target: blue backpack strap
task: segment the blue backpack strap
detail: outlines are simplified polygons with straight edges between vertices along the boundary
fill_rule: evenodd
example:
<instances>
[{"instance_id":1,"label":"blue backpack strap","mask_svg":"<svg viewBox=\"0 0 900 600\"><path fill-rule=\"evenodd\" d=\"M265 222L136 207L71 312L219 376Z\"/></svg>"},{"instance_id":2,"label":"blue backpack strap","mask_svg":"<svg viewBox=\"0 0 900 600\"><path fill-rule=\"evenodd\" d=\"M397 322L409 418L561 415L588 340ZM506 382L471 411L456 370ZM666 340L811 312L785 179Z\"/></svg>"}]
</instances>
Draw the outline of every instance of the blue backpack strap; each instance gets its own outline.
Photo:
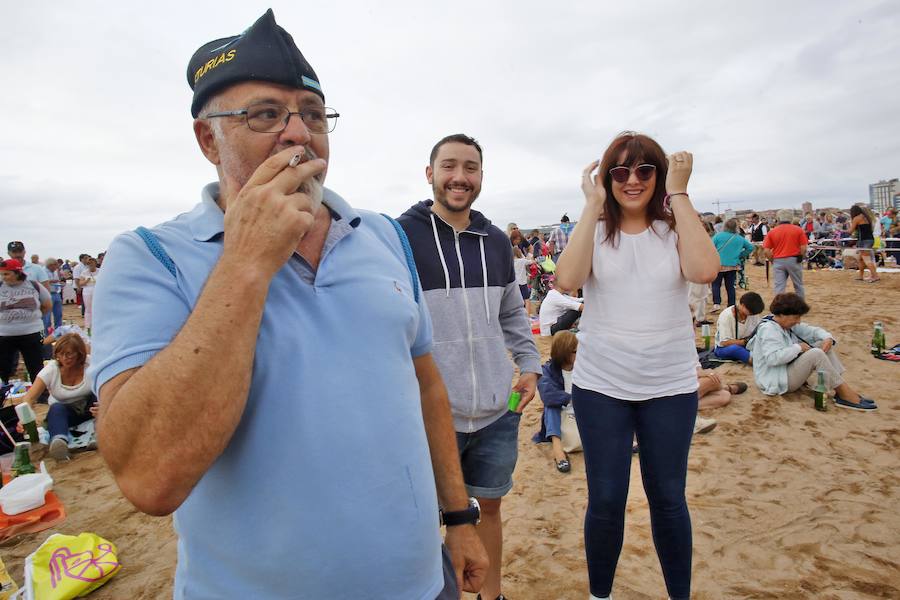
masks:
<instances>
[{"instance_id":1,"label":"blue backpack strap","mask_svg":"<svg viewBox=\"0 0 900 600\"><path fill-rule=\"evenodd\" d=\"M400 224L394 219L387 214L381 213L383 217L389 221L393 226L399 238L405 254L408 268L410 275L415 301L419 304L419 280L412 250L408 239Z\"/></svg>"},{"instance_id":2,"label":"blue backpack strap","mask_svg":"<svg viewBox=\"0 0 900 600\"><path fill-rule=\"evenodd\" d=\"M160 261L167 270L175 277L176 275L176 268L174 262L162 246L155 234L143 226L139 226L134 230L142 239L155 258Z\"/></svg>"}]
</instances>

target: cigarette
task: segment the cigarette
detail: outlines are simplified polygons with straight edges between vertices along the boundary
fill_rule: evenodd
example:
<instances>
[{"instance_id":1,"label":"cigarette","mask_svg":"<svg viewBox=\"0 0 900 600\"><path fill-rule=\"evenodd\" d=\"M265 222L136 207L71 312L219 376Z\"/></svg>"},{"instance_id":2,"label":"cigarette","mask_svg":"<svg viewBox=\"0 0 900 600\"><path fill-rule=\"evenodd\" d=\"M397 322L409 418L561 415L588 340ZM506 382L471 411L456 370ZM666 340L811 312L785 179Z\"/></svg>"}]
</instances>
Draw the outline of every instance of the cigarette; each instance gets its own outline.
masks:
<instances>
[{"instance_id":1,"label":"cigarette","mask_svg":"<svg viewBox=\"0 0 900 600\"><path fill-rule=\"evenodd\" d=\"M300 163L301 159L301 155L299 154L295 154L290 160L288 166L291 167L295 167Z\"/></svg>"}]
</instances>

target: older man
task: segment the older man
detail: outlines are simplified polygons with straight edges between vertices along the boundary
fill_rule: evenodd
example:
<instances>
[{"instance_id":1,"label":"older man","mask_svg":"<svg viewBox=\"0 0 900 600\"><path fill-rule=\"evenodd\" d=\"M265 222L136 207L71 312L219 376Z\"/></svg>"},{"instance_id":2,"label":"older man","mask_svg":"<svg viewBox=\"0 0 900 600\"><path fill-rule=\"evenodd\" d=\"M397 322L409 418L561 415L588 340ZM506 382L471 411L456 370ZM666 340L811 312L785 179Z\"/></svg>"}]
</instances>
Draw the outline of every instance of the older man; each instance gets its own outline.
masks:
<instances>
[{"instance_id":1,"label":"older man","mask_svg":"<svg viewBox=\"0 0 900 600\"><path fill-rule=\"evenodd\" d=\"M337 113L324 106L324 94L315 72L270 10L242 34L205 43L191 58L188 70L196 139L205 157L216 166L219 181L206 186L195 209L153 229L120 235L109 248L95 298L95 384L100 397L99 445L123 493L142 511L160 515L175 511L179 555L174 592L175 598L457 598L457 579L469 591L478 590L488 562L475 530L479 512L464 491L446 391L431 355L431 322L397 228L379 214L357 210L323 185L329 157L329 138ZM437 501L444 508L447 554L441 547Z\"/></svg>"},{"instance_id":2,"label":"older man","mask_svg":"<svg viewBox=\"0 0 900 600\"><path fill-rule=\"evenodd\" d=\"M805 232L797 225L792 224L793 214L791 210L784 209L777 212L778 225L770 230L766 236L763 243L767 258L773 261L774 282L774 291L776 295L785 292L788 277L790 277L795 291L800 297L804 297L803 274L802 262L805 256L808 242Z\"/></svg>"},{"instance_id":3,"label":"older man","mask_svg":"<svg viewBox=\"0 0 900 600\"><path fill-rule=\"evenodd\" d=\"M26 275L28 279L41 283L48 291L50 290L49 275L46 269L38 263L25 261L26 250L22 241L11 241L7 247L9 257L19 261L22 265L22 270Z\"/></svg>"}]
</instances>

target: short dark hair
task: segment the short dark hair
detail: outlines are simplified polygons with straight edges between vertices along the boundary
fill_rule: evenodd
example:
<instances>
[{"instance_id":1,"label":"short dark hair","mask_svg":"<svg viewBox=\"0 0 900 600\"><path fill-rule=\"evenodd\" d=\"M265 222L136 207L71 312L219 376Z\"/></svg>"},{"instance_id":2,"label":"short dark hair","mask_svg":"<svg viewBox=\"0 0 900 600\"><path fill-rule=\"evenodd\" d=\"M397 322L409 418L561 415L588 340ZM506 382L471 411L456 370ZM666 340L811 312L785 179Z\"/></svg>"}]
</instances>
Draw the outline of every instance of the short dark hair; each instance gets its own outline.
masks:
<instances>
[{"instance_id":1,"label":"short dark hair","mask_svg":"<svg viewBox=\"0 0 900 600\"><path fill-rule=\"evenodd\" d=\"M765 308L764 302L761 296L755 292L747 292L741 296L740 301L753 315L760 314Z\"/></svg>"},{"instance_id":2,"label":"short dark hair","mask_svg":"<svg viewBox=\"0 0 900 600\"><path fill-rule=\"evenodd\" d=\"M810 309L809 305L797 293L783 293L775 296L770 305L770 311L773 315L780 316L801 316L807 314Z\"/></svg>"},{"instance_id":3,"label":"short dark hair","mask_svg":"<svg viewBox=\"0 0 900 600\"><path fill-rule=\"evenodd\" d=\"M467 135L460 133L448 135L436 143L431 152L429 163L432 167L440 147L448 143L460 143L472 146L476 148L479 154L479 159L483 164L483 158L482 149L478 142L473 138Z\"/></svg>"},{"instance_id":4,"label":"short dark hair","mask_svg":"<svg viewBox=\"0 0 900 600\"><path fill-rule=\"evenodd\" d=\"M567 223L571 221L567 215L567 214L563 214L560 220L561 223Z\"/></svg>"}]
</instances>

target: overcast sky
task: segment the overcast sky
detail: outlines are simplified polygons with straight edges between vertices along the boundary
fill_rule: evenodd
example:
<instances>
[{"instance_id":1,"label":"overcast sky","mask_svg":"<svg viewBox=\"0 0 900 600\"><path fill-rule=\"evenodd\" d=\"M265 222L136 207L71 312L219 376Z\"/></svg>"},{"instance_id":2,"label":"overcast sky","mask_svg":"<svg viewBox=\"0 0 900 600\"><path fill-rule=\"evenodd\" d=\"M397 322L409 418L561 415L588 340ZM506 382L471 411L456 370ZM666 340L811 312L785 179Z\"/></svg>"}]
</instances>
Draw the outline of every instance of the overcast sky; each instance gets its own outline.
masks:
<instances>
[{"instance_id":1,"label":"overcast sky","mask_svg":"<svg viewBox=\"0 0 900 600\"><path fill-rule=\"evenodd\" d=\"M357 206L396 215L432 193L423 175L431 145L446 134L465 131L485 147L483 191L475 206L500 227L513 220L524 227L556 222L564 211L576 220L583 202L579 186L582 167L600 155L617 132L631 128L654 136L667 152L690 150L696 158L690 193L699 210L758 208L848 205L868 198L868 183L900 176L900 3L895 1L615 2L360 2L332 0L325 2L230 3L226 2L8 2L3 9L0 163L0 240L23 239L29 252L72 258L82 251L97 254L119 231L157 224L191 208L216 171L201 155L192 134L186 66L195 48L210 40L242 32L270 6L320 76L327 103L342 114L332 138L328 185Z\"/></svg>"}]
</instances>

